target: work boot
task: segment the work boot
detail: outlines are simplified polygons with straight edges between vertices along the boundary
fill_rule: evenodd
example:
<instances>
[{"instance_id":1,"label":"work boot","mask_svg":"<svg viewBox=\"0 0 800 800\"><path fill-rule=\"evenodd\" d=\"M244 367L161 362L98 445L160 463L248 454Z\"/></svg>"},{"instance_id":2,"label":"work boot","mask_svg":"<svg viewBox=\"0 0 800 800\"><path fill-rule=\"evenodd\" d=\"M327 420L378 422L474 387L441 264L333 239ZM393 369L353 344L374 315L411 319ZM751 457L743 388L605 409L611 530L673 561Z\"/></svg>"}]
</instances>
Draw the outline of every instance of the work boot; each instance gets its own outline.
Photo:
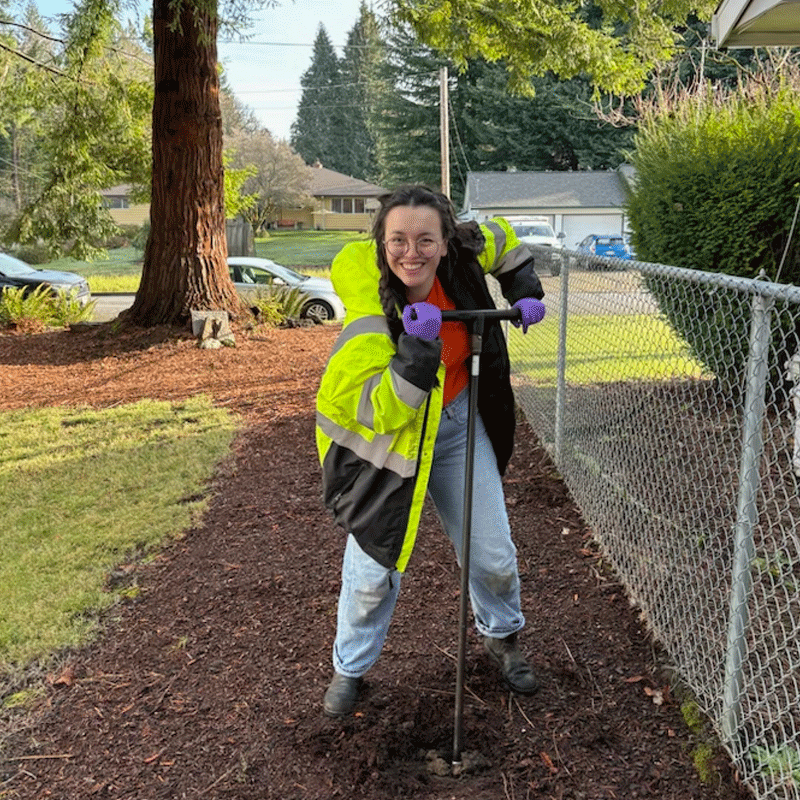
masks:
<instances>
[{"instance_id":1,"label":"work boot","mask_svg":"<svg viewBox=\"0 0 800 800\"><path fill-rule=\"evenodd\" d=\"M323 710L325 715L331 717L341 717L350 714L354 707L363 679L347 677L336 672L325 693L323 703Z\"/></svg>"},{"instance_id":2,"label":"work boot","mask_svg":"<svg viewBox=\"0 0 800 800\"><path fill-rule=\"evenodd\" d=\"M532 694L538 690L539 686L532 669L519 650L517 644L517 634L513 633L503 638L484 637L484 645L487 651L500 667L504 678L510 689L521 694Z\"/></svg>"}]
</instances>

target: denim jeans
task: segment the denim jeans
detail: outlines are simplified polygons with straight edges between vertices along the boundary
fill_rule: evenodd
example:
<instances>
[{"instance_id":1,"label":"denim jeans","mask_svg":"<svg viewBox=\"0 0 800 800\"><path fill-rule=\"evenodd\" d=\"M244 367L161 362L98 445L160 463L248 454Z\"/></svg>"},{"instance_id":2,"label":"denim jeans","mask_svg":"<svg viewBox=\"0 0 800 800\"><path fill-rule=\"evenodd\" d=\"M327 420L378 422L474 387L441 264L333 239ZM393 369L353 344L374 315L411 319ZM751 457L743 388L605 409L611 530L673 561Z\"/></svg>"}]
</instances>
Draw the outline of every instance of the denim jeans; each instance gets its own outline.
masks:
<instances>
[{"instance_id":1,"label":"denim jeans","mask_svg":"<svg viewBox=\"0 0 800 800\"><path fill-rule=\"evenodd\" d=\"M515 547L511 538L502 485L493 449L479 415L476 424L471 535L469 592L475 625L480 634L497 638L521 630L525 623L520 607L520 588ZM395 570L386 568L364 553L352 535L348 535L342 565L342 585L338 604L337 629L333 650L333 665L336 672L349 677L361 677L377 662L385 641L399 592L402 574ZM453 544L459 563L462 551L464 486L469 396L466 389L444 409L436 440L431 475L428 489L446 533Z\"/></svg>"}]
</instances>

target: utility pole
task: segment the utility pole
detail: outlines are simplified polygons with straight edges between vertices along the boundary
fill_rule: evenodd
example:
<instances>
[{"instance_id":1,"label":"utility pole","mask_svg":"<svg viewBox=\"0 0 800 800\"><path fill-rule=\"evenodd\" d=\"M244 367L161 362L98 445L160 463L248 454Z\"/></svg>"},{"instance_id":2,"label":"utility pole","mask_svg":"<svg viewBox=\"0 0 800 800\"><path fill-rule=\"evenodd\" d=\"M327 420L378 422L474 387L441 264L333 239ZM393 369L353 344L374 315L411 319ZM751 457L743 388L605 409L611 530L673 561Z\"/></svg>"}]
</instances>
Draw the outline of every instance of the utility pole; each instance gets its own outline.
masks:
<instances>
[{"instance_id":1,"label":"utility pole","mask_svg":"<svg viewBox=\"0 0 800 800\"><path fill-rule=\"evenodd\" d=\"M450 196L449 138L449 117L448 112L449 104L448 81L448 68L444 66L440 68L440 149L441 171L441 191L449 198Z\"/></svg>"}]
</instances>

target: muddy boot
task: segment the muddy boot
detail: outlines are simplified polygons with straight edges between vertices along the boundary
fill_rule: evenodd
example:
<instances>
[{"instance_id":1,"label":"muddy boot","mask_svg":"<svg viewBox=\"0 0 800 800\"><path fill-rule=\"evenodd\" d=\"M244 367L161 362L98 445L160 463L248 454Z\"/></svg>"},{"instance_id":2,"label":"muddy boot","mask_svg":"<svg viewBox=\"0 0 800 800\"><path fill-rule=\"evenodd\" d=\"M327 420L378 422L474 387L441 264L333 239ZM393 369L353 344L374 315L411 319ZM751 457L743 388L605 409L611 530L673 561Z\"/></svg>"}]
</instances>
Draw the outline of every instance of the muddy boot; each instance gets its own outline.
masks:
<instances>
[{"instance_id":1,"label":"muddy boot","mask_svg":"<svg viewBox=\"0 0 800 800\"><path fill-rule=\"evenodd\" d=\"M537 691L539 685L531 668L517 647L517 634L513 633L504 638L499 638L484 637L484 645L488 653L500 667L504 678L510 689L521 694L532 694Z\"/></svg>"},{"instance_id":2,"label":"muddy boot","mask_svg":"<svg viewBox=\"0 0 800 800\"><path fill-rule=\"evenodd\" d=\"M362 682L362 678L350 678L336 672L324 696L323 709L325 715L331 717L342 717L351 713L355 705Z\"/></svg>"}]
</instances>

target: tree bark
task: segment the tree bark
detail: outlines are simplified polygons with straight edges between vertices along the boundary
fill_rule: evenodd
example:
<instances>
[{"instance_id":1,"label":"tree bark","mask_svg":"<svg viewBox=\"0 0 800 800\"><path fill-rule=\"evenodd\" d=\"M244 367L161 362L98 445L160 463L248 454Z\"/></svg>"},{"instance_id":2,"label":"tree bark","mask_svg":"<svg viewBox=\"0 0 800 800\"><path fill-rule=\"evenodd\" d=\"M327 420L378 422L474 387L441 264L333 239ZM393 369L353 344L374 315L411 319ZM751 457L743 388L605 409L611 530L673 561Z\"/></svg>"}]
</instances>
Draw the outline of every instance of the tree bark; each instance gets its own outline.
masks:
<instances>
[{"instance_id":1,"label":"tree bark","mask_svg":"<svg viewBox=\"0 0 800 800\"><path fill-rule=\"evenodd\" d=\"M152 121L152 188L149 235L145 251L141 283L127 320L142 326L185 323L193 310L227 310L237 317L242 307L228 273L224 202L224 172L222 156L222 134L216 40L218 23L215 11L202 11L190 0L180 3L178 25L172 25L176 11L168 0L153 0L155 82Z\"/></svg>"}]
</instances>

